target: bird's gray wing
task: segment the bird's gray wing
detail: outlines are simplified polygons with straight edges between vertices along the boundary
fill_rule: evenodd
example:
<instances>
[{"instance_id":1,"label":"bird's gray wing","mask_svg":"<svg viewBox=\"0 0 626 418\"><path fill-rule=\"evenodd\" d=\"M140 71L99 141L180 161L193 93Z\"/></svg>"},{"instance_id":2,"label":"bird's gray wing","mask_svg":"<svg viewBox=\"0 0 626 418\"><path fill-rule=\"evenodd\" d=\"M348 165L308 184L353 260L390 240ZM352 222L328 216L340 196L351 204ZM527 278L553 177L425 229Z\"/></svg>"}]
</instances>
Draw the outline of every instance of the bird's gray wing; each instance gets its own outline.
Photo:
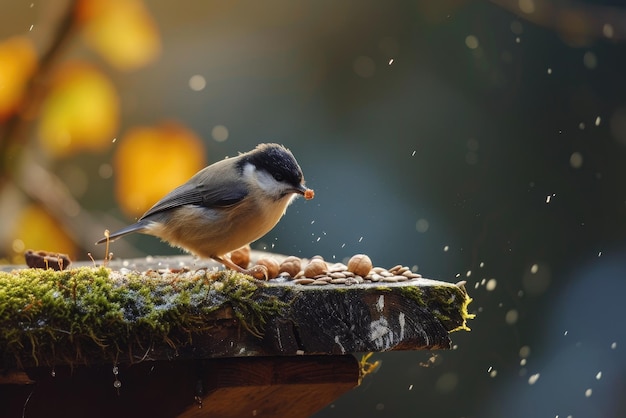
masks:
<instances>
[{"instance_id":1,"label":"bird's gray wing","mask_svg":"<svg viewBox=\"0 0 626 418\"><path fill-rule=\"evenodd\" d=\"M146 212L141 218L142 219L155 214L185 205L195 205L210 208L222 208L231 206L236 204L246 197L248 193L247 188L239 182L226 182L213 181L206 183L197 183L189 182L182 185L172 191Z\"/></svg>"}]
</instances>

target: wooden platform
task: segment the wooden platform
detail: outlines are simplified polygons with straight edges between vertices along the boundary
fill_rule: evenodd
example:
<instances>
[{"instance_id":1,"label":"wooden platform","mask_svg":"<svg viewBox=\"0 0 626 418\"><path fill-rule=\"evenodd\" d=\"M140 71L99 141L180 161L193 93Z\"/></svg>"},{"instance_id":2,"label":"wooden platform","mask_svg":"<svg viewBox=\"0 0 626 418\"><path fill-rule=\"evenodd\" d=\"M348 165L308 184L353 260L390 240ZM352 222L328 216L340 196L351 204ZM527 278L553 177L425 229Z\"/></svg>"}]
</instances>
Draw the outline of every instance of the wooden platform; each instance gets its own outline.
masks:
<instances>
[{"instance_id":1,"label":"wooden platform","mask_svg":"<svg viewBox=\"0 0 626 418\"><path fill-rule=\"evenodd\" d=\"M63 416L158 416L169 417L308 416L358 384L361 375L358 361L349 353L451 348L450 331L467 328L469 297L462 285L424 279L395 283L330 284L323 286L299 285L290 280L259 282L231 272L217 272L208 267L166 269L162 265L138 274L123 266L113 270L85 267L67 271L20 270L0 274L0 306L5 310L0 325L0 402L19 416L26 410L26 416L46 416L53 410Z\"/></svg>"}]
</instances>

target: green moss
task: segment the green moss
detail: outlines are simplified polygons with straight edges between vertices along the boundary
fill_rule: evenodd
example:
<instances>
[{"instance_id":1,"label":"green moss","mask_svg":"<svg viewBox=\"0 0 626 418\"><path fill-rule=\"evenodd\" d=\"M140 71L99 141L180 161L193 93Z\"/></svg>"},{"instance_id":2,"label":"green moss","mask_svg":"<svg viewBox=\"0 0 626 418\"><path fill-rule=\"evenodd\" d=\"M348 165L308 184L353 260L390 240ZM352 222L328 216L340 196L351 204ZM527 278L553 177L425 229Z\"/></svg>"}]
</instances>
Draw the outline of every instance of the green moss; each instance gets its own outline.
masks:
<instances>
[{"instance_id":1,"label":"green moss","mask_svg":"<svg viewBox=\"0 0 626 418\"><path fill-rule=\"evenodd\" d=\"M455 285L449 284L424 287L411 286L401 288L401 292L407 297L416 301L419 305L423 306L433 312L434 316L444 324L445 328L452 332L460 330L470 330L466 323L468 319L473 319L475 315L469 314L467 309L472 300L464 289Z\"/></svg>"},{"instance_id":2,"label":"green moss","mask_svg":"<svg viewBox=\"0 0 626 418\"><path fill-rule=\"evenodd\" d=\"M209 330L211 314L220 308L230 305L242 325L256 335L261 335L267 316L278 312L285 307L272 297L252 298L259 286L247 276L230 272L191 272L184 275L150 273L121 275L106 268L90 268L84 267L62 271L32 269L16 270L10 273L0 271L0 369L19 365L26 351L30 354L35 364L86 363L93 359L117 361L120 355L128 355L131 362L155 345L167 343L174 349L190 342L193 334Z\"/></svg>"}]
</instances>

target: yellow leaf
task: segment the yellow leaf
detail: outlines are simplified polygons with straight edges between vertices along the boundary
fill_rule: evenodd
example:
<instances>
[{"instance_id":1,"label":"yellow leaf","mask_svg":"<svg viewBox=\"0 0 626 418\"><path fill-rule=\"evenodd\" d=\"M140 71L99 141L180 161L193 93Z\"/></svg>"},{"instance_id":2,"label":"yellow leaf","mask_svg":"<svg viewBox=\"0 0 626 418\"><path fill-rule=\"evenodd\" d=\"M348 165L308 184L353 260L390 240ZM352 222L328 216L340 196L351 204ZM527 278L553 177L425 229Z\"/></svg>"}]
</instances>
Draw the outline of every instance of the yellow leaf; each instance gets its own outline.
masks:
<instances>
[{"instance_id":1,"label":"yellow leaf","mask_svg":"<svg viewBox=\"0 0 626 418\"><path fill-rule=\"evenodd\" d=\"M143 213L172 189L182 184L205 165L204 150L203 143L195 134L179 124L171 122L155 127L137 127L132 129L123 137L115 154L114 165L116 176L116 198L124 212L132 216L137 216Z\"/></svg>"},{"instance_id":2,"label":"yellow leaf","mask_svg":"<svg viewBox=\"0 0 626 418\"><path fill-rule=\"evenodd\" d=\"M0 121L4 120L16 111L20 104L29 79L35 70L37 65L37 59L35 49L30 40L24 37L14 37L0 43Z\"/></svg>"},{"instance_id":3,"label":"yellow leaf","mask_svg":"<svg viewBox=\"0 0 626 418\"><path fill-rule=\"evenodd\" d=\"M161 47L158 30L150 14L141 0L82 0L78 6L78 19L84 23L84 34L86 42L116 68L123 70L129 70L141 67L152 61L159 55Z\"/></svg>"},{"instance_id":4,"label":"yellow leaf","mask_svg":"<svg viewBox=\"0 0 626 418\"><path fill-rule=\"evenodd\" d=\"M19 245L13 245L13 251L26 249L41 250L68 254L73 260L76 252L76 247L73 241L69 236L47 212L40 207L33 204L22 210L14 224L14 230L11 242L20 241ZM14 254L14 256L21 256L21 254Z\"/></svg>"},{"instance_id":5,"label":"yellow leaf","mask_svg":"<svg viewBox=\"0 0 626 418\"><path fill-rule=\"evenodd\" d=\"M43 146L51 155L58 157L84 150L97 152L106 149L111 143L118 128L119 118L119 100L113 84L109 79L92 66L82 63L65 64L58 72L51 83L51 90L43 102L39 130L39 138Z\"/></svg>"}]
</instances>

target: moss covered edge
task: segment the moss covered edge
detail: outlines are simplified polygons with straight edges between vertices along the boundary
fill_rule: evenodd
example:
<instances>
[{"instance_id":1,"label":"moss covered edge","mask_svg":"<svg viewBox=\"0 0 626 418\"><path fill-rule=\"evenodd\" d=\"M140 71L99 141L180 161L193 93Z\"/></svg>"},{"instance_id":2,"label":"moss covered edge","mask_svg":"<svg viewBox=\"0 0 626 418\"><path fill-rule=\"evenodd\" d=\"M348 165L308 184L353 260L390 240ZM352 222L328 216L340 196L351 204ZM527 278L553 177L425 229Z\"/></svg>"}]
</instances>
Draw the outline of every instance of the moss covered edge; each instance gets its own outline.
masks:
<instances>
[{"instance_id":1,"label":"moss covered edge","mask_svg":"<svg viewBox=\"0 0 626 418\"><path fill-rule=\"evenodd\" d=\"M457 285L449 283L439 282L442 284L426 287L405 287L401 290L404 296L413 299L420 305L430 310L438 320L442 322L444 326L449 332L453 332L461 330L468 331L472 330L467 325L467 321L475 318L475 314L469 314L468 307L473 300L468 294L464 285Z\"/></svg>"},{"instance_id":2,"label":"moss covered edge","mask_svg":"<svg viewBox=\"0 0 626 418\"><path fill-rule=\"evenodd\" d=\"M253 334L260 335L266 318L279 313L285 305L271 296L254 297L260 285L246 276L229 271L200 270L191 272L163 274L153 271L142 273L116 272L104 267L80 267L62 271L35 269L23 269L0 273L0 369L22 368L22 360L39 365L70 364L87 364L94 361L119 361L121 356L128 356L122 361L139 362L154 345L168 345L173 349L191 343L193 335L207 331L218 309L228 305L241 324Z\"/></svg>"}]
</instances>

